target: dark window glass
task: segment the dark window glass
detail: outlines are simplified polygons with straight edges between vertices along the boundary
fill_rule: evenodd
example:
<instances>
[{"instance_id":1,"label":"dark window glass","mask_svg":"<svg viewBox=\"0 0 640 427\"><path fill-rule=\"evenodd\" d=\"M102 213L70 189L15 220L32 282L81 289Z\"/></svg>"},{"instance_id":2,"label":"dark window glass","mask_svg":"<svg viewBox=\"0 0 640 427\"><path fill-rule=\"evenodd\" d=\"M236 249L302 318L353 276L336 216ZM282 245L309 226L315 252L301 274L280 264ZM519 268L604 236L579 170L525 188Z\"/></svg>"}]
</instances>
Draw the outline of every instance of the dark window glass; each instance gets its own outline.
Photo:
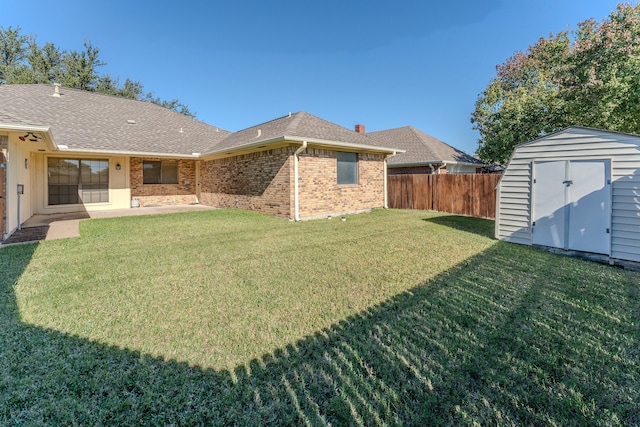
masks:
<instances>
[{"instance_id":1,"label":"dark window glass","mask_svg":"<svg viewBox=\"0 0 640 427\"><path fill-rule=\"evenodd\" d=\"M107 203L109 199L109 177L108 173L109 165L108 160L100 159L82 159L48 158L48 205L95 203Z\"/></svg>"},{"instance_id":2,"label":"dark window glass","mask_svg":"<svg viewBox=\"0 0 640 427\"><path fill-rule=\"evenodd\" d=\"M358 184L358 157L357 153L343 152L336 152L337 162L337 184Z\"/></svg>"},{"instance_id":3,"label":"dark window glass","mask_svg":"<svg viewBox=\"0 0 640 427\"><path fill-rule=\"evenodd\" d=\"M161 184L161 161L144 161L143 164L143 184Z\"/></svg>"},{"instance_id":4,"label":"dark window glass","mask_svg":"<svg viewBox=\"0 0 640 427\"><path fill-rule=\"evenodd\" d=\"M178 162L169 160L170 161L143 161L143 184L178 184Z\"/></svg>"}]
</instances>

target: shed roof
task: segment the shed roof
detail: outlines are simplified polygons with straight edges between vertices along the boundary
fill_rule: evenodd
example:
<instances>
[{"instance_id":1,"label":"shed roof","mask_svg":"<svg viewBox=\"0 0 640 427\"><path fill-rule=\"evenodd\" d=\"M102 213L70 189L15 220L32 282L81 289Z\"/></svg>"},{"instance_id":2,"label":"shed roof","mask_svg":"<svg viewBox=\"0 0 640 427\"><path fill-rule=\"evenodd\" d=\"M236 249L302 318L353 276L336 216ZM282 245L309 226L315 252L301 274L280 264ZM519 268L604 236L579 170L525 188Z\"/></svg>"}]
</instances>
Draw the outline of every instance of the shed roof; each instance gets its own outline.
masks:
<instances>
[{"instance_id":1,"label":"shed roof","mask_svg":"<svg viewBox=\"0 0 640 427\"><path fill-rule=\"evenodd\" d=\"M434 163L455 163L464 164L483 165L482 161L459 150L429 135L422 131L411 126L397 128L373 132L366 134L372 143L401 148L405 150L406 152L393 157L388 160L389 167L397 167L407 165L414 165Z\"/></svg>"},{"instance_id":2,"label":"shed roof","mask_svg":"<svg viewBox=\"0 0 640 427\"><path fill-rule=\"evenodd\" d=\"M602 135L607 134L611 136L612 138L616 136L624 137L639 138L640 135L618 131L617 131L581 126L574 125L548 133L537 138L517 144L514 148L514 150L520 147L535 144L541 141L552 141L557 138L557 137L566 133L580 133L586 136L595 135Z\"/></svg>"}]
</instances>

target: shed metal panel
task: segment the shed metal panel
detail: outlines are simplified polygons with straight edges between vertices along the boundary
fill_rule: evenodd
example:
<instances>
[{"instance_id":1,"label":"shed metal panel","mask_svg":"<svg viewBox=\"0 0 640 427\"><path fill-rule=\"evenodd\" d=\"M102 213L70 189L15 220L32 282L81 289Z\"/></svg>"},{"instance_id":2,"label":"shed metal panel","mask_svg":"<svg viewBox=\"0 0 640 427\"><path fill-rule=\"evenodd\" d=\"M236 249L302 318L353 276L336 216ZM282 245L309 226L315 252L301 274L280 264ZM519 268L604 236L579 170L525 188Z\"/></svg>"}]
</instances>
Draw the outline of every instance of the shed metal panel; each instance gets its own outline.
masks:
<instances>
[{"instance_id":1,"label":"shed metal panel","mask_svg":"<svg viewBox=\"0 0 640 427\"><path fill-rule=\"evenodd\" d=\"M532 235L528 230L532 223L532 166L534 162L557 161L608 160L610 167L610 205L602 208L608 210L608 228L607 232L610 237L610 257L623 260L640 261L640 246L636 246L635 242L640 242L640 136L609 131L578 127L571 127L564 130L521 144L515 148L498 186L496 226L496 238L528 245L533 244ZM580 213L587 215L586 211Z\"/></svg>"}]
</instances>

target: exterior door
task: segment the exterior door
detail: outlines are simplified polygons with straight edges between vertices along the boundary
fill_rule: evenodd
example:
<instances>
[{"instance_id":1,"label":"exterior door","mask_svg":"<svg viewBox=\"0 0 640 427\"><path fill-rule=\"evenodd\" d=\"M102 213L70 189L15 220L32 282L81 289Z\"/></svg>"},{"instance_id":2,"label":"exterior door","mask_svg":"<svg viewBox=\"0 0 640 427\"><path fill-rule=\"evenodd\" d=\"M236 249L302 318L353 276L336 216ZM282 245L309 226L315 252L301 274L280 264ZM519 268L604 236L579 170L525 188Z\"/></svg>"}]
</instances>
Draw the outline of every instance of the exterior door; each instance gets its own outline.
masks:
<instances>
[{"instance_id":1,"label":"exterior door","mask_svg":"<svg viewBox=\"0 0 640 427\"><path fill-rule=\"evenodd\" d=\"M538 245L561 248L565 248L566 206L566 187L563 183L566 174L565 170L566 166L564 161L554 161L552 162L534 162L533 167L533 199L534 203L533 212L533 243Z\"/></svg>"},{"instance_id":2,"label":"exterior door","mask_svg":"<svg viewBox=\"0 0 640 427\"><path fill-rule=\"evenodd\" d=\"M584 161L567 161L533 162L533 243L546 246L610 255L610 227L611 205L610 160L586 160Z\"/></svg>"}]
</instances>

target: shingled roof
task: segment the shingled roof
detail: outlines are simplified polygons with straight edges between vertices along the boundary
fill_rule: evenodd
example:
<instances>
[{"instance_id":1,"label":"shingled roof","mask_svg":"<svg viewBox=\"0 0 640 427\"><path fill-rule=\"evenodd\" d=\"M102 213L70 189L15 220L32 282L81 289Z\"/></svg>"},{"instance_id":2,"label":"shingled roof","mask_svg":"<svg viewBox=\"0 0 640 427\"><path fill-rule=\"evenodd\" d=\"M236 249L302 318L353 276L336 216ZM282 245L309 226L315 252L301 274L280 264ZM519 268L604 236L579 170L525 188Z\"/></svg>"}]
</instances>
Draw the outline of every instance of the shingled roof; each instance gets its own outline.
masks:
<instances>
[{"instance_id":1,"label":"shingled roof","mask_svg":"<svg viewBox=\"0 0 640 427\"><path fill-rule=\"evenodd\" d=\"M210 153L215 153L238 149L245 147L258 146L273 141L280 141L284 140L297 141L306 140L311 143L365 149L377 151L391 152L394 150L383 144L372 144L369 138L351 130L315 116L303 111L292 114L233 133L215 145Z\"/></svg>"},{"instance_id":2,"label":"shingled roof","mask_svg":"<svg viewBox=\"0 0 640 427\"><path fill-rule=\"evenodd\" d=\"M0 85L0 127L14 128L31 124L48 129L54 141L58 146L66 146L69 151L86 151L122 153L152 153L181 156L188 156L209 150L231 133L152 103L128 99L86 91L66 88L61 88L58 96L54 96L54 87L49 85Z\"/></svg>"},{"instance_id":3,"label":"shingled roof","mask_svg":"<svg viewBox=\"0 0 640 427\"><path fill-rule=\"evenodd\" d=\"M372 144L370 138L305 112L299 112L233 133L218 128L149 102L128 99L75 89L61 88L58 95L51 85L39 84L35 85L0 85L0 128L10 129L37 128L47 132L57 146L73 152L89 152L196 157L206 154L216 154L252 148L275 141L307 141L315 144L391 153L393 149L383 143Z\"/></svg>"},{"instance_id":4,"label":"shingled roof","mask_svg":"<svg viewBox=\"0 0 640 427\"><path fill-rule=\"evenodd\" d=\"M483 165L482 161L459 150L411 126L404 127L368 133L367 135L373 145L381 145L395 147L405 150L405 152L392 157L388 161L389 167L396 167L408 165L436 164L445 162L452 163L476 165Z\"/></svg>"}]
</instances>

